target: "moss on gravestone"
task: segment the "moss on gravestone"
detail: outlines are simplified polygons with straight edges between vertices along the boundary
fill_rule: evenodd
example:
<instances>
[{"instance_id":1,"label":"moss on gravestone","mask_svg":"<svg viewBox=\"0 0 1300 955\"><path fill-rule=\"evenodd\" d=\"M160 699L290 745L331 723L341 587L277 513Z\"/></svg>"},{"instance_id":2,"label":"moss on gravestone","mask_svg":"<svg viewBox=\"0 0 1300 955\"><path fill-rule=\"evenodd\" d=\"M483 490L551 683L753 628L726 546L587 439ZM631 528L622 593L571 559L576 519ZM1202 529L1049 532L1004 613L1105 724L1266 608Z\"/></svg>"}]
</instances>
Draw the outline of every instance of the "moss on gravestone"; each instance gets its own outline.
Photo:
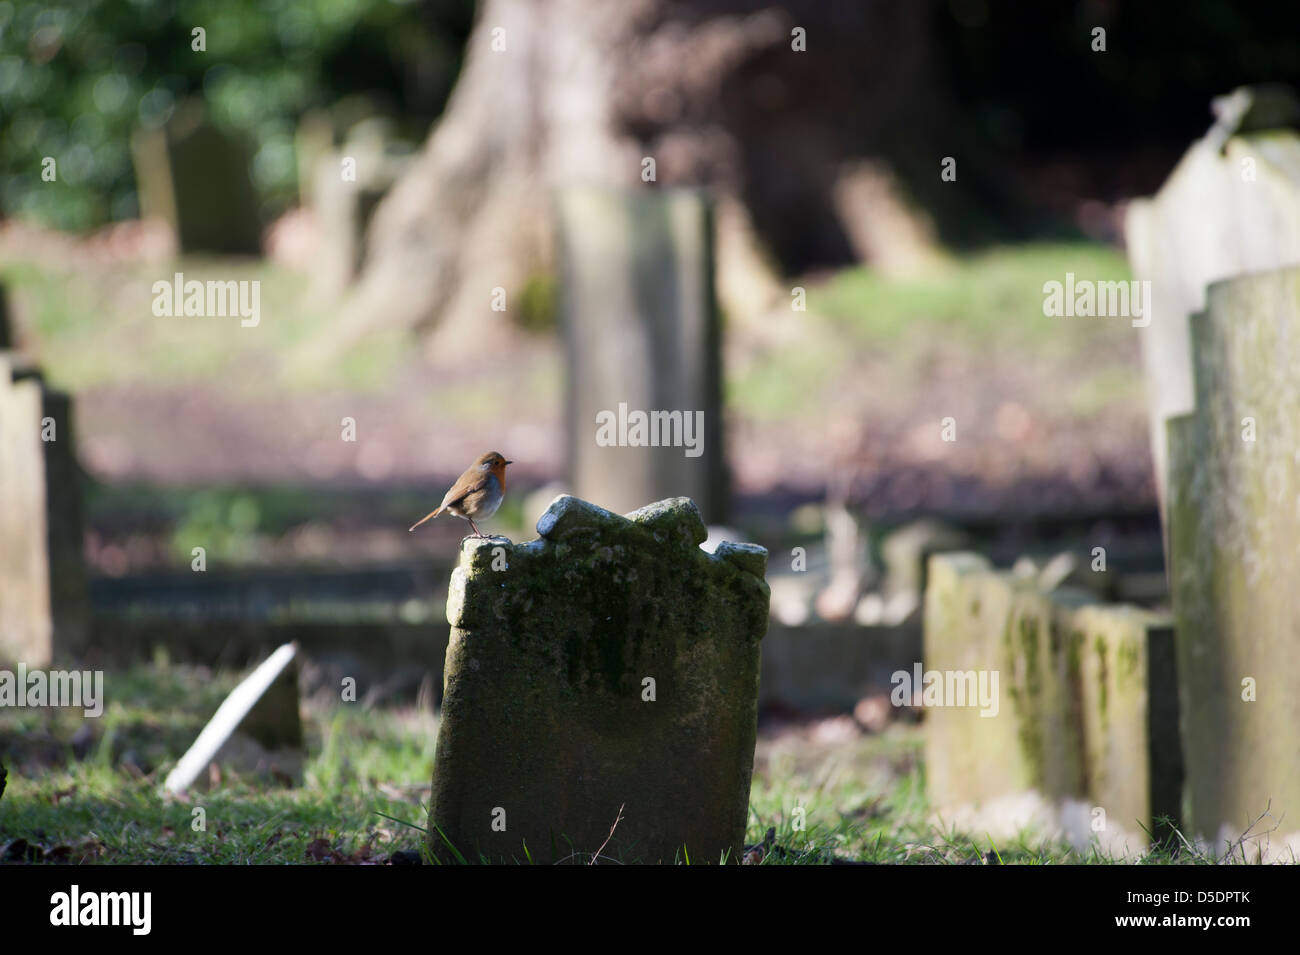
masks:
<instances>
[{"instance_id":1,"label":"moss on gravestone","mask_svg":"<svg viewBox=\"0 0 1300 955\"><path fill-rule=\"evenodd\" d=\"M756 727L760 640L766 630L769 591L764 578L766 551L752 545L723 545L712 555L699 549L706 532L695 505L685 497L660 502L622 517L578 499L562 495L538 521L539 540L516 545L504 538L466 539L450 587L447 618L452 625L431 806L430 849L441 858L456 858L447 843L468 860L577 861L609 841L602 854L627 861L672 862L684 848L692 859L714 862L739 850L745 829Z\"/></svg>"},{"instance_id":2,"label":"moss on gravestone","mask_svg":"<svg viewBox=\"0 0 1300 955\"><path fill-rule=\"evenodd\" d=\"M1062 588L1046 595L1034 581L995 571L974 554L942 554L931 559L925 618L925 670L985 670L999 672L1003 707L991 718L971 708L941 707L925 712L927 783L932 803L941 813L990 806L1005 798L1036 793L1067 830L1087 833L1115 852L1141 849L1160 816L1178 817L1182 775L1178 744L1178 708L1172 656L1172 633L1166 619L1131 607L1096 604L1090 593Z\"/></svg>"}]
</instances>

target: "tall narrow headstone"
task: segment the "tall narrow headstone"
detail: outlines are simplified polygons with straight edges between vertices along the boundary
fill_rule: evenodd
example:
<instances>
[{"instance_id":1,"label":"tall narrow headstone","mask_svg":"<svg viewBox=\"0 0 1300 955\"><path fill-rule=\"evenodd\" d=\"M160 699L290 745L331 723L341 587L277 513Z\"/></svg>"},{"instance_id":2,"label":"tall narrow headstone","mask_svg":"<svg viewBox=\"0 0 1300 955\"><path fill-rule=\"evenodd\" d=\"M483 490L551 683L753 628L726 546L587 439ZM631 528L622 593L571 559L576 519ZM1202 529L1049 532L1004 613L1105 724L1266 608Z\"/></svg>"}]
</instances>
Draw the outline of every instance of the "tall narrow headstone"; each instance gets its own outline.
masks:
<instances>
[{"instance_id":1,"label":"tall narrow headstone","mask_svg":"<svg viewBox=\"0 0 1300 955\"><path fill-rule=\"evenodd\" d=\"M753 545L723 542L712 555L698 547L707 535L697 509L688 499L661 501L622 518L574 497L561 496L537 523L540 540L514 545L505 538L467 539L447 599L451 634L428 829L429 849L441 859L472 861L588 862L594 857L650 863L738 861L745 833L756 735L760 641L766 631L769 591L764 578L767 551Z\"/></svg>"},{"instance_id":2,"label":"tall narrow headstone","mask_svg":"<svg viewBox=\"0 0 1300 955\"><path fill-rule=\"evenodd\" d=\"M1167 484L1166 419L1192 411L1191 363L1187 319L1205 306L1206 285L1236 275L1300 263L1300 126L1300 108L1293 93L1283 87L1243 88L1214 102L1218 119L1206 136L1192 145L1153 199L1131 203L1126 224L1126 240L1135 279L1150 281L1149 324L1139 330L1147 388L1151 440L1156 472L1156 484L1163 513Z\"/></svg>"},{"instance_id":3,"label":"tall narrow headstone","mask_svg":"<svg viewBox=\"0 0 1300 955\"><path fill-rule=\"evenodd\" d=\"M213 125L199 102L185 102L162 128L138 131L132 140L132 150L142 216L163 218L174 228L180 251L259 255L261 226L256 194L252 183L249 152L238 139Z\"/></svg>"},{"instance_id":4,"label":"tall narrow headstone","mask_svg":"<svg viewBox=\"0 0 1300 955\"><path fill-rule=\"evenodd\" d=\"M1178 665L1191 809L1191 832L1222 854L1245 834L1244 854L1293 860L1300 851L1300 585L1300 335L1300 267L1238 277L1209 287L1206 310L1190 320L1196 411L1168 422L1170 457L1169 535L1171 588L1178 629Z\"/></svg>"},{"instance_id":5,"label":"tall narrow headstone","mask_svg":"<svg viewBox=\"0 0 1300 955\"><path fill-rule=\"evenodd\" d=\"M557 203L561 280L560 303L567 354L567 435L570 484L577 495L615 511L627 511L643 501L684 495L695 500L708 523L726 520L727 494L721 395L719 318L714 296L713 222L710 204L699 191L673 190L636 194L590 188L559 192Z\"/></svg>"},{"instance_id":6,"label":"tall narrow headstone","mask_svg":"<svg viewBox=\"0 0 1300 955\"><path fill-rule=\"evenodd\" d=\"M361 267L364 257L365 233L375 209L410 163L409 150L399 141L392 138L387 124L376 121L357 125L340 148L321 151L313 171L312 205L319 231L317 252L312 265L313 292L322 296L335 296L349 285Z\"/></svg>"},{"instance_id":7,"label":"tall narrow headstone","mask_svg":"<svg viewBox=\"0 0 1300 955\"><path fill-rule=\"evenodd\" d=\"M76 459L70 397L46 388L38 373L14 369L11 353L0 353L0 622L0 658L34 667L47 665L53 660L81 654L87 644L89 611L84 570L80 475Z\"/></svg>"}]
</instances>

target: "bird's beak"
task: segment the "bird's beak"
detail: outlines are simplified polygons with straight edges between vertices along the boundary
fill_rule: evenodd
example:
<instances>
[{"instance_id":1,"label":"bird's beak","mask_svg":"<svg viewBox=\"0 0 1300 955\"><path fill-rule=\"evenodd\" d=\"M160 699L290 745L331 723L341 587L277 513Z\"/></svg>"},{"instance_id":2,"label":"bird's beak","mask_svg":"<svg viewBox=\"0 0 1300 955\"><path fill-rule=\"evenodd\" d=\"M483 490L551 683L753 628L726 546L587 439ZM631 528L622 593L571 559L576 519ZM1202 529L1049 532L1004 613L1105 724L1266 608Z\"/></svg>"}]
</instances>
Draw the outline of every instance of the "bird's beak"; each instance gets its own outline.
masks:
<instances>
[{"instance_id":1,"label":"bird's beak","mask_svg":"<svg viewBox=\"0 0 1300 955\"><path fill-rule=\"evenodd\" d=\"M508 465L514 463L512 460L506 460L503 464Z\"/></svg>"}]
</instances>

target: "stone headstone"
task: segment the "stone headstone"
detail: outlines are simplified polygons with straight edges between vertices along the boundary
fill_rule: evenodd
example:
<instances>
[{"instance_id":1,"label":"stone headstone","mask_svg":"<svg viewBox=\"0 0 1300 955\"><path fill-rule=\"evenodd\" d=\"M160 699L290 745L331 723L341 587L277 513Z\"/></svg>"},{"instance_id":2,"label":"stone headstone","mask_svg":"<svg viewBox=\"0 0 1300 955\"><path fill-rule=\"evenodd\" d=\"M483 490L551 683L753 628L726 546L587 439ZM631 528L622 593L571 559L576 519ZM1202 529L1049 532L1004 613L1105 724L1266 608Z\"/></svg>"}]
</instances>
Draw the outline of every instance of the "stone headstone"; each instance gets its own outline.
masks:
<instances>
[{"instance_id":1,"label":"stone headstone","mask_svg":"<svg viewBox=\"0 0 1300 955\"><path fill-rule=\"evenodd\" d=\"M1300 849L1300 599L1300 374L1300 267L1239 277L1210 286L1206 309L1190 322L1196 411L1168 422L1170 458L1169 535L1171 589L1179 636L1178 662L1191 809L1190 832L1221 853L1251 829L1243 848L1247 857L1284 858Z\"/></svg>"},{"instance_id":2,"label":"stone headstone","mask_svg":"<svg viewBox=\"0 0 1300 955\"><path fill-rule=\"evenodd\" d=\"M7 287L0 282L0 352L12 349L14 345L14 338L9 309Z\"/></svg>"},{"instance_id":3,"label":"stone headstone","mask_svg":"<svg viewBox=\"0 0 1300 955\"><path fill-rule=\"evenodd\" d=\"M1192 145L1153 199L1131 203L1124 232L1135 279L1151 281L1150 325L1139 330L1147 388L1151 439L1162 512L1166 498L1167 476L1166 418L1192 411L1191 363L1187 317L1204 308L1206 285L1232 276L1300 263L1300 134L1294 129L1300 109L1293 94L1284 88L1242 89L1215 102L1218 119L1206 136Z\"/></svg>"},{"instance_id":4,"label":"stone headstone","mask_svg":"<svg viewBox=\"0 0 1300 955\"><path fill-rule=\"evenodd\" d=\"M955 674L998 674L996 707L945 705L925 708L927 783L930 799L944 821L964 831L993 832L1010 837L1026 826L1066 837L1080 849L1094 843L1117 855L1141 851L1148 843L1146 832L1163 833L1162 817L1178 819L1182 781L1172 631L1165 619L1135 608L1097 604L1085 593L1061 589L1045 594L1034 579L995 571L978 554L938 554L930 560L924 630L924 674L937 673L947 682Z\"/></svg>"},{"instance_id":5,"label":"stone headstone","mask_svg":"<svg viewBox=\"0 0 1300 955\"><path fill-rule=\"evenodd\" d=\"M767 625L766 551L753 545L723 542L712 555L700 549L706 527L689 499L666 500L621 517L575 498L562 495L536 525L541 539L513 546L506 538L467 539L451 583L447 617L452 625L428 830L430 850L442 859L588 862L598 850L603 857L649 863L738 861L746 828L757 719L759 644Z\"/></svg>"},{"instance_id":6,"label":"stone headstone","mask_svg":"<svg viewBox=\"0 0 1300 955\"><path fill-rule=\"evenodd\" d=\"M250 156L242 142L211 124L201 104L191 101L183 104L163 127L136 131L132 145L141 215L165 219L173 228L181 253L198 252L256 255L260 253L261 223L256 193L250 175Z\"/></svg>"},{"instance_id":7,"label":"stone headstone","mask_svg":"<svg viewBox=\"0 0 1300 955\"><path fill-rule=\"evenodd\" d=\"M320 107L304 112L295 130L294 144L300 204L305 207L313 206L315 197L315 180L321 159L334 150L337 144L336 130L329 111Z\"/></svg>"},{"instance_id":8,"label":"stone headstone","mask_svg":"<svg viewBox=\"0 0 1300 955\"><path fill-rule=\"evenodd\" d=\"M292 783L301 783L305 754L299 703L298 674L298 650L295 644L284 644L257 667L230 693L164 782L165 792L179 793L204 782L203 773L212 764L230 768L240 773L256 775Z\"/></svg>"},{"instance_id":9,"label":"stone headstone","mask_svg":"<svg viewBox=\"0 0 1300 955\"><path fill-rule=\"evenodd\" d=\"M313 108L303 113L295 130L294 143L300 203L305 207L314 206L314 189L316 173L322 157L338 149L356 127L378 119L384 126L385 138L392 138L396 125L388 116L384 102L365 94L350 94L328 106Z\"/></svg>"},{"instance_id":10,"label":"stone headstone","mask_svg":"<svg viewBox=\"0 0 1300 955\"><path fill-rule=\"evenodd\" d=\"M0 658L36 667L81 654L87 646L89 611L83 559L83 534L80 474L76 458L70 397L46 388L38 372L15 369L11 353L0 353L0 642Z\"/></svg>"},{"instance_id":11,"label":"stone headstone","mask_svg":"<svg viewBox=\"0 0 1300 955\"><path fill-rule=\"evenodd\" d=\"M312 206L317 225L318 247L312 268L313 292L319 296L331 296L343 292L360 270L364 257L365 233L375 209L409 164L409 154L401 144L386 138L385 126L374 123L358 125L349 138L339 149L321 152L313 173Z\"/></svg>"},{"instance_id":12,"label":"stone headstone","mask_svg":"<svg viewBox=\"0 0 1300 955\"><path fill-rule=\"evenodd\" d=\"M560 305L567 355L567 456L570 484L575 494L615 511L627 511L644 501L684 495L695 500L708 523L726 522L727 508L720 369L720 326L714 295L713 225L710 204L701 193L684 189L635 194L589 188L559 192L557 206L561 282Z\"/></svg>"}]
</instances>

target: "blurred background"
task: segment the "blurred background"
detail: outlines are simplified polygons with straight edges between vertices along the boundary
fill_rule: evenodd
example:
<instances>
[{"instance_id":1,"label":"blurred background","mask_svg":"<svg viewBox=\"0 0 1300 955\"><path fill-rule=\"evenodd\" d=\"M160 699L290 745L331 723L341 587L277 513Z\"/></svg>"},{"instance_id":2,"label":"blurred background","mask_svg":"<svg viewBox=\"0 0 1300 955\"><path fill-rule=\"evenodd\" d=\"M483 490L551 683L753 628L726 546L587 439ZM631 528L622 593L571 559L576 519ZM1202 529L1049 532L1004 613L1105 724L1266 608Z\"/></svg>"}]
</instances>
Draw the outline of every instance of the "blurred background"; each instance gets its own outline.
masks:
<instances>
[{"instance_id":1,"label":"blurred background","mask_svg":"<svg viewBox=\"0 0 1300 955\"><path fill-rule=\"evenodd\" d=\"M1126 277L1119 222L1125 198L1154 191L1186 145L1210 124L1209 99L1247 81L1297 78L1293 40L1300 12L1194 1L1177 6L1096 1L1055 5L974 0L888 4L711 3L554 4L555 24L521 4L484 4L479 64L468 53L474 3L338 0L292 3L0 3L0 242L12 337L56 385L76 394L80 460L88 473L87 555L95 572L112 578L175 565L203 535L213 567L317 561L348 566L420 555L433 545L404 531L479 452L498 447L517 462L505 517L519 533L527 489L564 478L563 369L546 211L551 188L571 181L636 185L643 155L657 157L657 188L703 184L717 197L728 465L740 524L822 500L832 484L873 521L923 511L1002 514L1062 508L1152 512L1135 335L1124 323L1044 321L1040 285L1068 269L1100 279ZM197 245L245 244L238 259L179 247L169 195L149 205L147 137L197 109L233 148L228 168L213 168L191 190L246 210ZM216 320L155 320L151 284L176 270L191 278L260 279L263 320L255 330ZM322 196L313 183L321 154L361 157L355 196ZM964 439L944 448L935 421L963 409ZM491 54L491 24L500 24L517 54ZM807 29L807 52L789 55L793 27ZM343 416L359 421L355 444L338 439ZM807 288L807 313L790 310L793 287ZM56 184L39 176L45 156L58 158ZM956 158L956 182L940 180L944 156ZM489 307L495 286L510 295L506 312ZM1108 31L1106 52L1090 49L1096 26ZM463 530L450 522L430 529L450 541ZM403 204L381 200L405 176Z\"/></svg>"},{"instance_id":2,"label":"blurred background","mask_svg":"<svg viewBox=\"0 0 1300 955\"><path fill-rule=\"evenodd\" d=\"M1300 82L1300 7L1212 2L926 0L892 3L631 0L406 0L94 0L80 3L0 2L0 342L73 399L91 654L170 655L235 666L291 636L317 648L318 681L373 666L372 699L438 695L439 650L426 647L428 628L442 628L446 579L467 526L452 517L406 532L480 452L497 449L513 460L506 505L483 529L523 540L556 492L582 492L571 412L577 375L566 310L582 310L567 278L583 269L557 210L575 187L703 196L716 328L718 410L707 453L723 485L706 509L710 523L770 548L774 625L892 628L906 637L893 658L918 659L923 554L968 545L1007 565L1123 543L1104 595L1162 608L1168 602L1137 336L1127 319L1045 318L1042 284L1071 272L1098 281L1129 279L1122 223L1128 199L1153 193L1212 121L1210 99L1248 82ZM765 699L766 715L815 714L829 741L899 718L875 696L856 701L812 681ZM260 283L260 320L155 315L153 284L185 279ZM956 418L957 441L943 440L945 418Z\"/></svg>"}]
</instances>

